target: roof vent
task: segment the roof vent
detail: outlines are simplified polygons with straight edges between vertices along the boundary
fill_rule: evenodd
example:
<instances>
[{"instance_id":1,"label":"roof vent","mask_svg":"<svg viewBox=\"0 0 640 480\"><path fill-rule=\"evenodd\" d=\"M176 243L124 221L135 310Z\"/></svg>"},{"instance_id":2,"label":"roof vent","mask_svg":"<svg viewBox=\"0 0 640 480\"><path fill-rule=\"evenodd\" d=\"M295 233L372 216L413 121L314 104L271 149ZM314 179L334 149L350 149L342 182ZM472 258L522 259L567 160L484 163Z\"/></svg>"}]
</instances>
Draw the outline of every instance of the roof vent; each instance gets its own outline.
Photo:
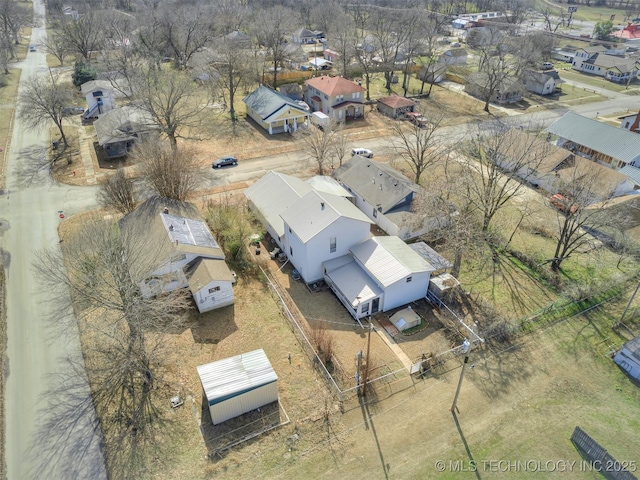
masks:
<instances>
[{"instance_id":1,"label":"roof vent","mask_svg":"<svg viewBox=\"0 0 640 480\"><path fill-rule=\"evenodd\" d=\"M165 214L169 214L169 209L166 207L164 207L163 212Z\"/></svg>"},{"instance_id":2,"label":"roof vent","mask_svg":"<svg viewBox=\"0 0 640 480\"><path fill-rule=\"evenodd\" d=\"M174 227L171 223L171 225L169 225L169 229L170 231L174 231Z\"/></svg>"},{"instance_id":3,"label":"roof vent","mask_svg":"<svg viewBox=\"0 0 640 480\"><path fill-rule=\"evenodd\" d=\"M321 209L324 210L325 204L324 202L321 202Z\"/></svg>"}]
</instances>

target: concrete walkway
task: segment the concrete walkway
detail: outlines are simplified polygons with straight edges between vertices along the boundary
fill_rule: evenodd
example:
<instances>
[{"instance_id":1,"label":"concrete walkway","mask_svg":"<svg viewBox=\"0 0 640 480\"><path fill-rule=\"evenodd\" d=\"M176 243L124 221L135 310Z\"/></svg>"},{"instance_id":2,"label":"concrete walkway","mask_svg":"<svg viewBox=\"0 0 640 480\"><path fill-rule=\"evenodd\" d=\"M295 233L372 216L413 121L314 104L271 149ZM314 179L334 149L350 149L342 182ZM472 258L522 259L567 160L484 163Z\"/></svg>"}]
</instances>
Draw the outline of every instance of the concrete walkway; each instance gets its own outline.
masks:
<instances>
[{"instance_id":1,"label":"concrete walkway","mask_svg":"<svg viewBox=\"0 0 640 480\"><path fill-rule=\"evenodd\" d=\"M371 319L371 322L374 326L374 330L383 341L393 352L406 368L409 368L413 363L410 358L406 355L402 349L386 331L375 319Z\"/></svg>"},{"instance_id":2,"label":"concrete walkway","mask_svg":"<svg viewBox=\"0 0 640 480\"><path fill-rule=\"evenodd\" d=\"M86 128L81 124L76 128L78 129L79 151L84 169L86 178L86 185L97 185L99 177L103 177L103 173L96 172L96 170L93 158L91 154L91 150L93 147L93 136L88 134Z\"/></svg>"}]
</instances>

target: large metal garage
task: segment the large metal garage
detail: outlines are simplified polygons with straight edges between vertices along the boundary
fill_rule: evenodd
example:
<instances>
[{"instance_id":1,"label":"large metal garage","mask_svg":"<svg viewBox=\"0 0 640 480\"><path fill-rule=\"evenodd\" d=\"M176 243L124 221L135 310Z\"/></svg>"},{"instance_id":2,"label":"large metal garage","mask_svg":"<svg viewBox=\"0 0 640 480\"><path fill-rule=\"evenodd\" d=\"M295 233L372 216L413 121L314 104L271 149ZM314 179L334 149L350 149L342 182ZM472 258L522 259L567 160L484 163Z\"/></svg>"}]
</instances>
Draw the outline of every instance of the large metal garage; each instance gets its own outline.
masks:
<instances>
[{"instance_id":1,"label":"large metal garage","mask_svg":"<svg viewBox=\"0 0 640 480\"><path fill-rule=\"evenodd\" d=\"M213 424L216 425L270 403L278 400L278 378L264 351L261 349L196 367L198 372L208 404Z\"/></svg>"}]
</instances>

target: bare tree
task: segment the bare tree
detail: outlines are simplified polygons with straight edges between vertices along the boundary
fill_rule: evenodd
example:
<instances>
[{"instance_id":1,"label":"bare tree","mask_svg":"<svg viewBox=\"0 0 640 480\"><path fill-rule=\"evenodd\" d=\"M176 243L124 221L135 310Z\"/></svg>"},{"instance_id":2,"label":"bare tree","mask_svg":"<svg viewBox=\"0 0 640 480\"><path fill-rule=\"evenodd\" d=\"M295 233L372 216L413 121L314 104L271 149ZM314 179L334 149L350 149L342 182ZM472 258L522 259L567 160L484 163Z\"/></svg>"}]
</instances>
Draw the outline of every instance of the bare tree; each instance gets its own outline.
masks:
<instances>
[{"instance_id":1,"label":"bare tree","mask_svg":"<svg viewBox=\"0 0 640 480\"><path fill-rule=\"evenodd\" d=\"M247 77L251 76L251 51L241 42L239 42L228 36L225 36L216 40L214 46L215 50L213 63L218 73L218 84L226 98L231 120L236 122L235 98L238 90Z\"/></svg>"},{"instance_id":2,"label":"bare tree","mask_svg":"<svg viewBox=\"0 0 640 480\"><path fill-rule=\"evenodd\" d=\"M259 10L254 21L253 28L256 34L259 44L265 47L268 52L273 72L273 79L272 84L273 88L277 88L277 80L278 70L283 67L288 54L286 49L288 37L292 30L294 23L291 12L287 9L281 6L277 6L273 8Z\"/></svg>"},{"instance_id":3,"label":"bare tree","mask_svg":"<svg viewBox=\"0 0 640 480\"><path fill-rule=\"evenodd\" d=\"M115 174L111 176L103 183L99 186L98 199L101 205L106 208L113 208L120 213L127 214L133 211L136 205L135 185L133 179L128 176L122 167L119 167Z\"/></svg>"},{"instance_id":4,"label":"bare tree","mask_svg":"<svg viewBox=\"0 0 640 480\"><path fill-rule=\"evenodd\" d=\"M564 176L564 180L557 185L563 196L564 204L557 208L557 214L556 245L553 258L549 262L553 271L559 271L563 262L574 255L583 254L593 250L594 232L601 232L614 228L619 221L619 217L606 210L613 196L614 187L603 184L603 180L594 175L588 164L578 164L568 169L569 174Z\"/></svg>"},{"instance_id":5,"label":"bare tree","mask_svg":"<svg viewBox=\"0 0 640 480\"><path fill-rule=\"evenodd\" d=\"M64 61L71 53L63 36L56 31L53 31L40 41L40 47L47 53L55 57L60 62L60 66L64 66Z\"/></svg>"},{"instance_id":6,"label":"bare tree","mask_svg":"<svg viewBox=\"0 0 640 480\"><path fill-rule=\"evenodd\" d=\"M414 176L414 182L419 184L423 173L431 167L442 163L449 157L450 149L446 146L450 144L443 131L443 123L446 117L444 113L433 114L428 124L423 127L416 124L411 124L396 122L392 124L392 130L396 137L394 147L396 151L408 164Z\"/></svg>"},{"instance_id":7,"label":"bare tree","mask_svg":"<svg viewBox=\"0 0 640 480\"><path fill-rule=\"evenodd\" d=\"M163 10L160 20L166 43L173 53L177 69L186 68L194 54L201 51L213 38L214 32L212 26L210 9L195 5L186 5L179 7L172 5Z\"/></svg>"},{"instance_id":8,"label":"bare tree","mask_svg":"<svg viewBox=\"0 0 640 480\"><path fill-rule=\"evenodd\" d=\"M335 127L334 132L334 136L332 144L331 153L331 169L333 170L335 167L334 163L334 159L338 161L338 166L342 166L345 157L347 157L350 147L350 143L349 138L344 131L344 124L340 124L339 126Z\"/></svg>"},{"instance_id":9,"label":"bare tree","mask_svg":"<svg viewBox=\"0 0 640 480\"><path fill-rule=\"evenodd\" d=\"M18 99L18 109L23 120L28 127L34 129L48 125L51 120L59 130L64 147L68 147L68 142L63 127L64 109L69 106L73 99L73 93L71 89L61 84L54 74L35 76L25 82Z\"/></svg>"},{"instance_id":10,"label":"bare tree","mask_svg":"<svg viewBox=\"0 0 640 480\"><path fill-rule=\"evenodd\" d=\"M104 31L105 19L108 15L104 12L96 12L87 6L87 12L76 20L63 16L51 24L55 28L64 43L71 52L78 55L80 60L89 61L91 52L98 51L102 48L104 39Z\"/></svg>"},{"instance_id":11,"label":"bare tree","mask_svg":"<svg viewBox=\"0 0 640 480\"><path fill-rule=\"evenodd\" d=\"M160 142L146 142L136 146L131 155L139 165L141 176L148 187L160 196L180 201L184 201L198 186L198 179L196 175L194 158L193 153L186 149L176 150L167 147Z\"/></svg>"},{"instance_id":12,"label":"bare tree","mask_svg":"<svg viewBox=\"0 0 640 480\"><path fill-rule=\"evenodd\" d=\"M155 123L163 134L168 137L173 152L177 151L177 139L183 137L189 137L189 133L201 126L204 112L208 110L208 98L199 91L197 85L183 72L168 71L149 68L137 74L132 84L132 89L135 105L149 113Z\"/></svg>"},{"instance_id":13,"label":"bare tree","mask_svg":"<svg viewBox=\"0 0 640 480\"><path fill-rule=\"evenodd\" d=\"M560 26L564 26L566 22L564 10L555 11L550 8L542 8L539 12L542 16L544 20L545 24L545 30L554 33L557 31Z\"/></svg>"},{"instance_id":14,"label":"bare tree","mask_svg":"<svg viewBox=\"0 0 640 480\"><path fill-rule=\"evenodd\" d=\"M351 18L343 14L332 19L331 28L328 39L329 45L338 55L337 63L333 64L337 67L339 74L345 77L348 75L348 70L352 57L353 59L354 27Z\"/></svg>"},{"instance_id":15,"label":"bare tree","mask_svg":"<svg viewBox=\"0 0 640 480\"><path fill-rule=\"evenodd\" d=\"M14 46L19 44L20 36L20 30L28 25L32 20L32 11L19 4L13 0L0 0L0 43L7 52L6 54L10 60L16 58Z\"/></svg>"},{"instance_id":16,"label":"bare tree","mask_svg":"<svg viewBox=\"0 0 640 480\"><path fill-rule=\"evenodd\" d=\"M487 231L495 215L512 199L520 195L524 188L524 183L539 167L549 153L551 146L535 137L496 120L490 124L489 129L474 131L463 149L466 154L458 158L465 168L462 171L464 185L463 196L482 216L482 232Z\"/></svg>"},{"instance_id":17,"label":"bare tree","mask_svg":"<svg viewBox=\"0 0 640 480\"><path fill-rule=\"evenodd\" d=\"M328 125L323 128L300 129L296 134L302 138L306 152L309 156L317 165L319 175L324 175L326 164L331 158L332 153L335 152L336 134L333 130L332 125Z\"/></svg>"},{"instance_id":18,"label":"bare tree","mask_svg":"<svg viewBox=\"0 0 640 480\"><path fill-rule=\"evenodd\" d=\"M183 322L183 313L187 305L186 297L179 291L145 300L130 273L131 265L148 266L147 260L137 256L142 252L156 251L153 245L138 243L141 239L122 235L114 222L95 217L82 223L74 235L66 238L60 248L50 249L37 253L34 267L46 287L57 293L51 306L51 316L56 326L66 325L70 328L77 328L74 312L78 315L85 342L84 359L92 390L93 400L106 441L111 446L107 450L107 462L111 474L118 478L140 478L145 466L142 448L156 440L164 410L159 403L165 401L164 392L167 387L163 379L163 359L166 353L163 349L162 336L155 333L177 329Z\"/></svg>"}]
</instances>

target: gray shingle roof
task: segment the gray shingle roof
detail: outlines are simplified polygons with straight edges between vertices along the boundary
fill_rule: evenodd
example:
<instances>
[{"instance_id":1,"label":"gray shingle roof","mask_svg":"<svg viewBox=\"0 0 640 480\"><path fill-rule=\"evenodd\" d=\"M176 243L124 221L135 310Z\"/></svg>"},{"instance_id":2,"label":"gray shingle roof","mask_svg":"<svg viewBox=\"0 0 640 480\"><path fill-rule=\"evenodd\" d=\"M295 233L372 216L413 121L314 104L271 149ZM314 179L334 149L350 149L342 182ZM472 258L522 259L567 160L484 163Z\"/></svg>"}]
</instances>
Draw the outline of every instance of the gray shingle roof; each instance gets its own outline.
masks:
<instances>
[{"instance_id":1,"label":"gray shingle roof","mask_svg":"<svg viewBox=\"0 0 640 480\"><path fill-rule=\"evenodd\" d=\"M134 134L138 134L157 129L152 117L145 111L138 108L127 106L115 108L102 115L94 122L94 126L99 145L103 146L107 144L120 142L137 138Z\"/></svg>"},{"instance_id":2,"label":"gray shingle roof","mask_svg":"<svg viewBox=\"0 0 640 480\"><path fill-rule=\"evenodd\" d=\"M289 107L304 113L308 113L303 107L288 97L276 91L261 85L253 92L243 99L244 103L259 115L263 120L267 120L274 114L284 107Z\"/></svg>"},{"instance_id":3,"label":"gray shingle roof","mask_svg":"<svg viewBox=\"0 0 640 480\"><path fill-rule=\"evenodd\" d=\"M385 164L381 163L359 156L354 156L335 171L334 176L337 180L346 185L353 191L357 193L371 205L375 206L380 205L381 211L384 214L392 210L409 195L419 191L420 187L399 172Z\"/></svg>"},{"instance_id":4,"label":"gray shingle roof","mask_svg":"<svg viewBox=\"0 0 640 480\"><path fill-rule=\"evenodd\" d=\"M581 116L572 112L568 112L549 127L548 132L626 163L631 163L640 157L640 135Z\"/></svg>"}]
</instances>

